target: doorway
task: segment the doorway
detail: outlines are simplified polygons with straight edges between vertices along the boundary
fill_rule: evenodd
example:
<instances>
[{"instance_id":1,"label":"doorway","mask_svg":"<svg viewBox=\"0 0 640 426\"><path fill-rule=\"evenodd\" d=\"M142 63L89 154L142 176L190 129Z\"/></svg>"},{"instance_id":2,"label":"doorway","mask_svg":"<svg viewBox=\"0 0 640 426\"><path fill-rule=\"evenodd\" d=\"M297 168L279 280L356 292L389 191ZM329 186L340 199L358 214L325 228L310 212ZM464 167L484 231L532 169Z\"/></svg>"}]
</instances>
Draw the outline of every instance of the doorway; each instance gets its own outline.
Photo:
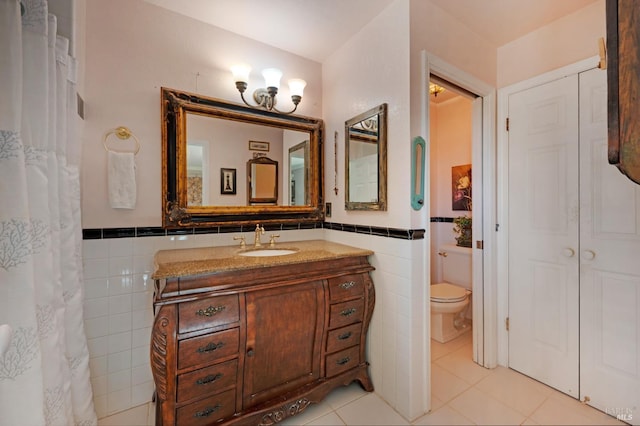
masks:
<instances>
[{"instance_id":1,"label":"doorway","mask_svg":"<svg viewBox=\"0 0 640 426\"><path fill-rule=\"evenodd\" d=\"M486 231L495 228L496 171L494 138L495 132L495 89L481 81L423 50L422 55L422 65L424 86L422 92L423 117L421 135L430 135L430 113L428 85L432 74L471 95L472 101L472 121L471 164L473 164L473 185L472 189L473 211L472 272L473 270L472 317L473 360L483 367L492 368L497 365L496 326L496 281L494 277L495 243L495 233ZM428 355L425 357L426 387L424 406L429 409L431 396L430 381L431 373L430 334L427 328L424 339ZM427 197L427 207L424 214L425 227L431 224L430 215L430 197ZM430 295L430 279L423 284L427 287L424 293ZM424 311L430 313L430 305ZM429 303L430 298L426 297L425 303ZM430 252L430 248L426 247L426 252ZM431 150L427 146L427 154Z\"/></svg>"}]
</instances>

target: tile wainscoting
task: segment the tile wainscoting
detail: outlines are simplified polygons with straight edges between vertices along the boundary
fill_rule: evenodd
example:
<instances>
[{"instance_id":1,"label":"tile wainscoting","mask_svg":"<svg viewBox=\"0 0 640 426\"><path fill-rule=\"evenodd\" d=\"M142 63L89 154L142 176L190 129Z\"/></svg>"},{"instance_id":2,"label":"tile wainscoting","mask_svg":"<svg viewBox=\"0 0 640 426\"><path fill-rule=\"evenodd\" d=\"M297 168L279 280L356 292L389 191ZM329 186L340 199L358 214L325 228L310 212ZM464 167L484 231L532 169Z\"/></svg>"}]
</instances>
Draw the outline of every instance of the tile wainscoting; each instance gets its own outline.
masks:
<instances>
[{"instance_id":1,"label":"tile wainscoting","mask_svg":"<svg viewBox=\"0 0 640 426\"><path fill-rule=\"evenodd\" d=\"M149 362L149 344L153 315L152 303L153 295L153 257L156 251L166 249L234 245L233 237L252 232L253 226L229 228L192 228L168 230L158 227L83 229L84 293L84 321L90 355L91 378L97 415L101 418L151 401L154 389ZM267 232L277 231L281 236L279 242L318 239L328 239L373 250L372 262L377 269L373 272L378 292L378 306L391 305L377 310L377 323L369 332L378 336L371 356L372 374L378 382L377 392L391 403L403 403L395 382L403 383L409 377L396 378L396 364L401 356L395 354L398 347L406 347L407 341L382 346L382 340L393 335L394 341L404 336L395 332L396 325L409 322L404 305L410 304L408 271L405 267L411 251L408 247L424 237L424 230L407 230L325 222L321 225L265 226Z\"/></svg>"}]
</instances>

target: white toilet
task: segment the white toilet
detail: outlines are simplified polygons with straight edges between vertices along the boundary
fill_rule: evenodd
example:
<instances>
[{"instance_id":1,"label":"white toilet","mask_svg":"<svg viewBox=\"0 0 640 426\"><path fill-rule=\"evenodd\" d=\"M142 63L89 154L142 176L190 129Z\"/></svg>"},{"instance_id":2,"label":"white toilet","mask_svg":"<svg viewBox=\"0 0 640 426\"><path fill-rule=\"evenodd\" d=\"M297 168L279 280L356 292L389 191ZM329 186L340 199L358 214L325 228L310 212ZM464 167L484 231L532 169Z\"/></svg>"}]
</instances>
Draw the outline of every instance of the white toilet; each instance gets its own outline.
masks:
<instances>
[{"instance_id":1,"label":"white toilet","mask_svg":"<svg viewBox=\"0 0 640 426\"><path fill-rule=\"evenodd\" d=\"M470 320L465 319L471 299L472 273L472 249L453 245L444 245L438 252L441 261L443 282L432 284L430 288L431 292L430 302L431 310L431 338L439 342L444 343L457 337L471 329Z\"/></svg>"}]
</instances>

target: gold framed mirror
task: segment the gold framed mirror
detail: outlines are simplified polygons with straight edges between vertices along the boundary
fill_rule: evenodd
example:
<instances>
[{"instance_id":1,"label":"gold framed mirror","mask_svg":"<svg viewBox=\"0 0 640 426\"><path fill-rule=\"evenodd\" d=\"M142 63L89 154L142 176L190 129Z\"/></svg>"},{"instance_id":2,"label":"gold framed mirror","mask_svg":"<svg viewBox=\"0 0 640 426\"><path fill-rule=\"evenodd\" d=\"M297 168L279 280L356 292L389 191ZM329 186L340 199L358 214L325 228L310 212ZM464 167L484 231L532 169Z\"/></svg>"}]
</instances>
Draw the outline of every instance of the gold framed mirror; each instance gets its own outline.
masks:
<instances>
[{"instance_id":1,"label":"gold framed mirror","mask_svg":"<svg viewBox=\"0 0 640 426\"><path fill-rule=\"evenodd\" d=\"M370 210L387 211L387 185L386 181L387 167L387 104L384 103L361 114L345 122L345 210Z\"/></svg>"},{"instance_id":2,"label":"gold framed mirror","mask_svg":"<svg viewBox=\"0 0 640 426\"><path fill-rule=\"evenodd\" d=\"M161 88L162 132L163 226L168 228L179 227L229 226L276 223L299 223L320 222L324 219L321 158L322 154L323 122L319 119L295 115L287 115L249 107L174 89ZM264 161L265 157L281 165L275 168L275 189L271 197L251 197L249 181L250 171L243 173L253 159L257 165ZM290 203L291 181L281 175L283 170L290 171L290 149L307 143L307 153L302 165L306 180L295 183L304 185L304 202Z\"/></svg>"}]
</instances>

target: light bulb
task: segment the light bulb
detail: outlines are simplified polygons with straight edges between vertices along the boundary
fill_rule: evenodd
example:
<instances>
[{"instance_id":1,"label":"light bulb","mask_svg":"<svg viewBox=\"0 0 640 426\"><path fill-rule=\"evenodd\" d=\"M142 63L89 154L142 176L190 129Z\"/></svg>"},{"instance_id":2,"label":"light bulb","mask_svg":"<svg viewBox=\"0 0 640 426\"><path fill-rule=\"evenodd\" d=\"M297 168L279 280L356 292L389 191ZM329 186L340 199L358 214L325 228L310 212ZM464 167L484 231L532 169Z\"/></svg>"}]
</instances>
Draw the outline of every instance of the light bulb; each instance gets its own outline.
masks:
<instances>
[{"instance_id":1,"label":"light bulb","mask_svg":"<svg viewBox=\"0 0 640 426\"><path fill-rule=\"evenodd\" d=\"M282 73L279 69L273 68L269 68L262 71L262 74L265 80L265 85L267 88L272 87L279 88L280 82L280 78L282 77Z\"/></svg>"},{"instance_id":2,"label":"light bulb","mask_svg":"<svg viewBox=\"0 0 640 426\"><path fill-rule=\"evenodd\" d=\"M251 68L245 65L236 65L230 68L233 75L234 79L235 82L239 82L248 83L249 79L249 75L251 70Z\"/></svg>"},{"instance_id":3,"label":"light bulb","mask_svg":"<svg viewBox=\"0 0 640 426\"><path fill-rule=\"evenodd\" d=\"M302 97L303 95L304 87L305 89L307 82L301 79L290 79L288 82L291 96L297 96Z\"/></svg>"}]
</instances>

